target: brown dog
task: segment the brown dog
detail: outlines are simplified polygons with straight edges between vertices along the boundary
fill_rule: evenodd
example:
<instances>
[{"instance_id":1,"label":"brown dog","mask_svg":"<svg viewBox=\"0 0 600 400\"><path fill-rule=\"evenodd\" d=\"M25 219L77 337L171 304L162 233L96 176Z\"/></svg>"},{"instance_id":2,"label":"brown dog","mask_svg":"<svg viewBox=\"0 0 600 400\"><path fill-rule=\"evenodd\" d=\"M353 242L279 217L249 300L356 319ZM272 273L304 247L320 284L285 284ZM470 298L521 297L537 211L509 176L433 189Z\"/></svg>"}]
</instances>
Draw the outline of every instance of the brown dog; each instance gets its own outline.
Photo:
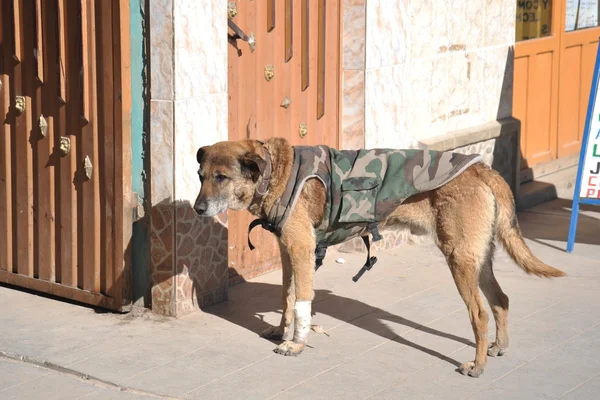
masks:
<instances>
[{"instance_id":1,"label":"brown dog","mask_svg":"<svg viewBox=\"0 0 600 400\"><path fill-rule=\"evenodd\" d=\"M410 196L379 224L380 229L394 229L409 228L413 233L431 235L446 259L459 292L467 306L476 342L475 360L462 364L459 371L475 378L483 372L488 356L504 355L509 345L507 326L508 299L499 286L492 269L492 261L495 248L494 238L501 242L515 263L527 273L547 278L565 276L564 272L544 264L531 253L522 236L516 217L514 197L500 174L479 162L468 167L452 180L435 189ZM264 218L284 193L294 164L294 149L285 139L275 138L264 142L249 140L234 142L221 142L198 149L199 174L202 185L194 207L198 214L210 217L227 210L248 210L257 217ZM284 355L298 355L305 347L311 318L310 307L313 296L313 278L315 270L316 229L324 218L327 190L320 180L308 178L285 225L279 233L283 280L282 290L283 311L280 325L266 330L262 336L285 339L274 351ZM488 317L478 289L483 292L493 312L496 326L496 340L488 348L487 337Z\"/></svg>"}]
</instances>

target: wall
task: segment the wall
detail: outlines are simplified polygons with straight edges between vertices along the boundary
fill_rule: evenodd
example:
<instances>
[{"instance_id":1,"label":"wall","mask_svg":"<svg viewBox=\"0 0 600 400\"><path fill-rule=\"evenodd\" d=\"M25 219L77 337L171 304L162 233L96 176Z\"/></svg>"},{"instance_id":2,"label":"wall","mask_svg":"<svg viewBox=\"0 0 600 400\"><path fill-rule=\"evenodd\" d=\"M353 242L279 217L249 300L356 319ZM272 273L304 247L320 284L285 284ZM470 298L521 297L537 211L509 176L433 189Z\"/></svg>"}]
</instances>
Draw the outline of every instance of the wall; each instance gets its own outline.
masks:
<instances>
[{"instance_id":1,"label":"wall","mask_svg":"<svg viewBox=\"0 0 600 400\"><path fill-rule=\"evenodd\" d=\"M442 2L430 0L344 0L343 124L343 146L347 148L365 147L418 147L420 141L463 129L510 117L512 112L512 85L513 79L511 47L514 43L516 2L509 0L477 0L466 2Z\"/></svg>"},{"instance_id":2,"label":"wall","mask_svg":"<svg viewBox=\"0 0 600 400\"><path fill-rule=\"evenodd\" d=\"M513 194L518 195L519 145L520 123L512 117L513 51L515 28L516 2L512 0L484 0L443 2L431 0L344 0L342 116L342 147L347 149L366 147L418 148L482 154L486 163L499 171L511 187ZM417 240L406 231L385 233L382 241L375 243L373 249L394 247L406 241ZM362 241L357 239L336 247L339 251L352 251L364 249Z\"/></svg>"},{"instance_id":3,"label":"wall","mask_svg":"<svg viewBox=\"0 0 600 400\"><path fill-rule=\"evenodd\" d=\"M177 316L190 312L200 306L221 301L226 297L227 277L227 239L226 216L210 220L198 218L191 207L200 187L197 173L196 151L200 146L227 139L227 2L220 0L153 0L148 2L150 49L150 197L150 235L152 288L151 292L152 310L160 314Z\"/></svg>"}]
</instances>

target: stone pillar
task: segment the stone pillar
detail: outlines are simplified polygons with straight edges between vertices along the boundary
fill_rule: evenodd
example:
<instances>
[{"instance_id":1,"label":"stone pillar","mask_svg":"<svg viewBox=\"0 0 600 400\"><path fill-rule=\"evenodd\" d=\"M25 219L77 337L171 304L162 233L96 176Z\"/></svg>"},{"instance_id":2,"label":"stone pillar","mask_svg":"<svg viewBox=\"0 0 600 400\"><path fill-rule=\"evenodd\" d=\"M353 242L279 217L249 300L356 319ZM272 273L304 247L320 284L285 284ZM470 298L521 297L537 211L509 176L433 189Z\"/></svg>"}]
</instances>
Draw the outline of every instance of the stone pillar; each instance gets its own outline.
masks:
<instances>
[{"instance_id":1,"label":"stone pillar","mask_svg":"<svg viewBox=\"0 0 600 400\"><path fill-rule=\"evenodd\" d=\"M342 39L343 52L342 73L342 137L341 144L343 149L359 149L365 147L365 67L366 13L366 0L343 0L343 19L342 24L343 28Z\"/></svg>"},{"instance_id":2,"label":"stone pillar","mask_svg":"<svg viewBox=\"0 0 600 400\"><path fill-rule=\"evenodd\" d=\"M227 282L227 216L207 220L196 216L191 207L200 187L197 172L196 151L200 146L228 139L227 57L227 2L219 0L152 0L149 5L150 67L150 89L151 129L149 137L150 150L151 252L152 290L152 310L159 314L177 316L190 312L200 306L214 303L226 298Z\"/></svg>"}]
</instances>

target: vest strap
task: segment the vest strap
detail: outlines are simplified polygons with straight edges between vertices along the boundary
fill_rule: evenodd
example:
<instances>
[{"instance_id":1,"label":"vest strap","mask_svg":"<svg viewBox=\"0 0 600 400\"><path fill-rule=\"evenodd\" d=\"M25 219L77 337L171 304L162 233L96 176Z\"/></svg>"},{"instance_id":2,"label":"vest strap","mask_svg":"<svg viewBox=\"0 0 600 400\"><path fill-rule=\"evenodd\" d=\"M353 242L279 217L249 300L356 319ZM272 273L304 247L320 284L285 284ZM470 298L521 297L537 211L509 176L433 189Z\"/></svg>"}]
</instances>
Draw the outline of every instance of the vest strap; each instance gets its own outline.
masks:
<instances>
[{"instance_id":1,"label":"vest strap","mask_svg":"<svg viewBox=\"0 0 600 400\"><path fill-rule=\"evenodd\" d=\"M378 223L376 222L371 222L373 223L368 224L367 228L373 237L373 243L382 239L382 237L379 232L378 227ZM369 248L367 244L367 249ZM364 241L364 236L363 239Z\"/></svg>"},{"instance_id":2,"label":"vest strap","mask_svg":"<svg viewBox=\"0 0 600 400\"><path fill-rule=\"evenodd\" d=\"M362 236L362 239L366 247L367 251L367 259L365 263L361 269L359 271L352 279L356 283L362 276L366 271L370 270L377 261L377 257L373 256L371 258L370 253L370 241L368 236Z\"/></svg>"},{"instance_id":3,"label":"vest strap","mask_svg":"<svg viewBox=\"0 0 600 400\"><path fill-rule=\"evenodd\" d=\"M259 225L264 229L275 234L278 238L281 234L281 233L278 228L274 225L265 220L261 219L256 219L250 223L248 229L248 245L251 251L255 249L255 246L251 243L250 238L250 234L253 229L257 226L259 226Z\"/></svg>"},{"instance_id":4,"label":"vest strap","mask_svg":"<svg viewBox=\"0 0 600 400\"><path fill-rule=\"evenodd\" d=\"M328 245L324 242L319 242L315 250L315 271L316 271L322 266L324 257L326 256L327 249Z\"/></svg>"}]
</instances>

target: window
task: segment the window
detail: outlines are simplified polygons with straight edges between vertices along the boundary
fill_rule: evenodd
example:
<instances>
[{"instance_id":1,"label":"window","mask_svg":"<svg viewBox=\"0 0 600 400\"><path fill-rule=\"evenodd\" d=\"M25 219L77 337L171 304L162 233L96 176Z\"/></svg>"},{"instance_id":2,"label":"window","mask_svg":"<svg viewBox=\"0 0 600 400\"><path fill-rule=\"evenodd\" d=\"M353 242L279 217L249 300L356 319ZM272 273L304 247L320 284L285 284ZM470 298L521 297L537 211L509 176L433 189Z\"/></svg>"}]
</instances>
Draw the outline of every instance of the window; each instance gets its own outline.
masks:
<instances>
[{"instance_id":1,"label":"window","mask_svg":"<svg viewBox=\"0 0 600 400\"><path fill-rule=\"evenodd\" d=\"M566 0L566 10L565 31L571 31L593 27L597 27L598 25L599 6L600 2L597 0Z\"/></svg>"},{"instance_id":2,"label":"window","mask_svg":"<svg viewBox=\"0 0 600 400\"><path fill-rule=\"evenodd\" d=\"M516 42L544 37L551 35L552 13L552 0L517 0L516 17Z\"/></svg>"}]
</instances>

